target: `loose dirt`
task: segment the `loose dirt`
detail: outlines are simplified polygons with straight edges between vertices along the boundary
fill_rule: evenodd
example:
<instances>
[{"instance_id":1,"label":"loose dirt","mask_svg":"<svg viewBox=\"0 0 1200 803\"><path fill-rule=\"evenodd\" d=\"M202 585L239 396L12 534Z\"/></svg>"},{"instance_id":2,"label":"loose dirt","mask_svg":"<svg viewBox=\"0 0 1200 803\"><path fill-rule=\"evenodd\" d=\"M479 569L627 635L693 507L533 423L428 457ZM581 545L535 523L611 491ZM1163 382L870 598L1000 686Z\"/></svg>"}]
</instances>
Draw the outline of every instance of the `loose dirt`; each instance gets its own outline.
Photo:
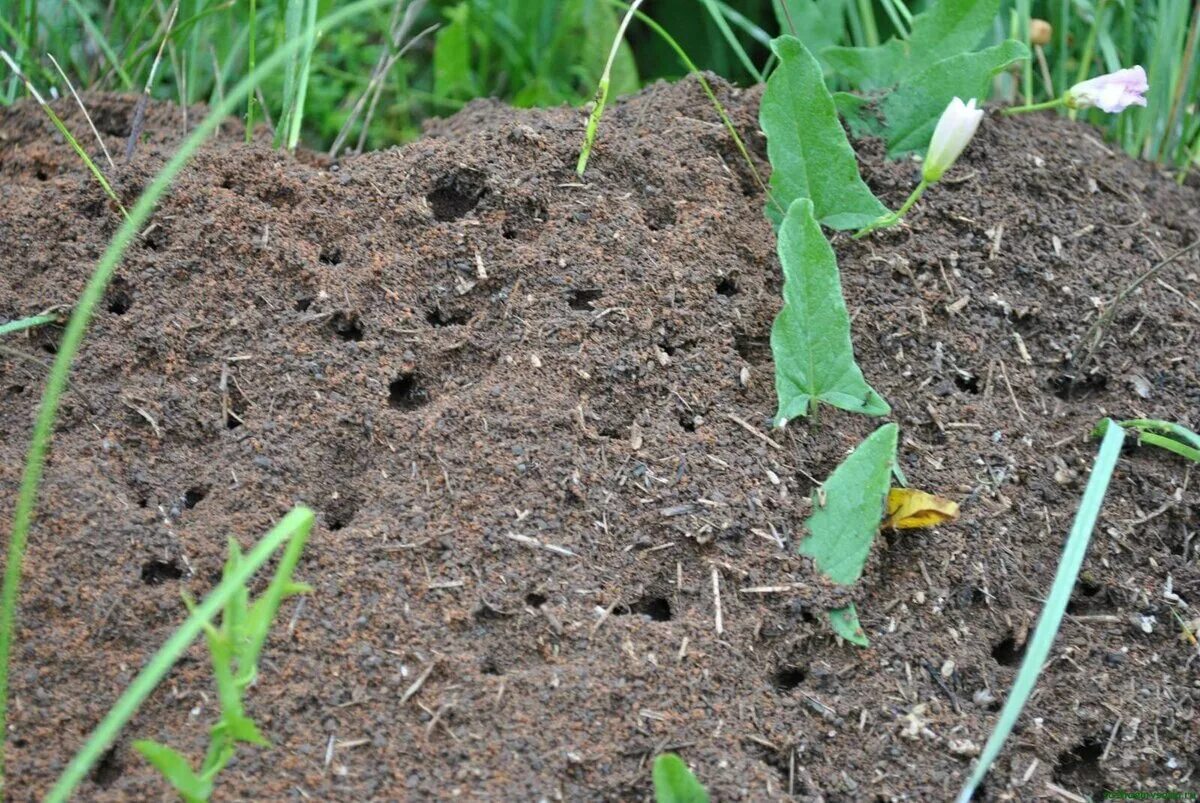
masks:
<instances>
[{"instance_id":1,"label":"loose dirt","mask_svg":"<svg viewBox=\"0 0 1200 803\"><path fill-rule=\"evenodd\" d=\"M1067 361L1100 311L1145 268L1200 235L1200 193L1116 152L1091 129L1048 116L990 117L959 164L898 229L857 242L835 237L860 362L902 426L902 465L911 484L962 502L959 523L880 538L854 596L872 647L838 644L821 612L832 596L796 551L814 487L879 422L835 411L771 431L774 397L768 331L780 303L779 269L761 192L694 81L655 86L611 109L584 181L573 173L584 120L578 109L522 111L478 101L413 145L334 162L243 144L236 122L192 161L123 261L80 353L57 429L27 561L14 666L9 795L16 801L42 794L142 664L185 616L180 592L201 596L218 580L229 536L248 546L296 503L320 512L298 576L316 591L282 609L248 706L274 747L242 749L220 781L218 799L647 800L652 755L678 750L719 800L950 800L990 731L1050 582L1096 448L1087 433L1102 416L1157 416L1200 427L1198 258L1175 262L1128 300L1087 370ZM1104 789L1200 788L1196 648L1183 641L1171 605L1187 620L1200 600L1197 474L1181 459L1144 446L1123 455L1068 615L1034 698L980 799L1097 795ZM35 106L1 111L0 321L72 304L119 221L114 209ZM78 795L95 801L169 798L167 787L130 746L136 737L163 740L200 762L216 703L206 654L197 644L136 716ZM57 326L5 338L0 356L0 514L8 521ZM184 121L178 107L154 106L136 158L109 174L129 203L178 144ZM858 143L868 184L894 207L916 183L914 163L884 163L879 143ZM755 91L718 88L765 174ZM88 98L114 154L129 131L132 98ZM61 103L68 125L88 144L82 117Z\"/></svg>"}]
</instances>

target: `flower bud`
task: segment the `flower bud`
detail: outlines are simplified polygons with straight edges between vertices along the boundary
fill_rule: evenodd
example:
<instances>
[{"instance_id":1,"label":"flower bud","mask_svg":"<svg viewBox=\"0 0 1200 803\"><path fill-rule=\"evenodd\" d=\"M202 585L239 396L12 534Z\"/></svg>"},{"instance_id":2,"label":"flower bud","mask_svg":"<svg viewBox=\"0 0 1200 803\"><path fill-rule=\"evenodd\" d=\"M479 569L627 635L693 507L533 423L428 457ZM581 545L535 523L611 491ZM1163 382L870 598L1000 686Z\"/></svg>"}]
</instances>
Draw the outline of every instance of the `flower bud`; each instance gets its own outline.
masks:
<instances>
[{"instance_id":1,"label":"flower bud","mask_svg":"<svg viewBox=\"0 0 1200 803\"><path fill-rule=\"evenodd\" d=\"M1146 106L1147 102L1144 95L1148 89L1148 81L1144 70L1141 65L1089 79L1073 86L1063 95L1067 107L1075 109L1085 109L1095 106L1108 113L1118 113L1133 105Z\"/></svg>"},{"instance_id":2,"label":"flower bud","mask_svg":"<svg viewBox=\"0 0 1200 803\"><path fill-rule=\"evenodd\" d=\"M1031 18L1029 24L1029 34L1030 44L1036 46L1044 46L1050 43L1053 33L1053 29L1050 23L1045 20L1035 18Z\"/></svg>"},{"instance_id":3,"label":"flower bud","mask_svg":"<svg viewBox=\"0 0 1200 803\"><path fill-rule=\"evenodd\" d=\"M983 110L975 107L976 100L973 98L966 104L956 96L950 103L939 119L934 132L924 161L923 178L928 184L938 181L946 171L952 166L974 135L983 116Z\"/></svg>"}]
</instances>

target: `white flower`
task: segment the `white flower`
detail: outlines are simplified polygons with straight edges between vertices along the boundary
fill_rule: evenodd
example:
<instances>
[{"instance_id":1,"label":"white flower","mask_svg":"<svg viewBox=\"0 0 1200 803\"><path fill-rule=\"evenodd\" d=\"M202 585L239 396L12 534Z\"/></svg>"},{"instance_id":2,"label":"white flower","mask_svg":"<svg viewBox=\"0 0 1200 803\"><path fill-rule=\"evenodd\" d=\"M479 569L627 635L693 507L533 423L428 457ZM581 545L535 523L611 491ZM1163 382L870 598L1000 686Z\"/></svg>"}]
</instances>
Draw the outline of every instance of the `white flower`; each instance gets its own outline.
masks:
<instances>
[{"instance_id":1,"label":"white flower","mask_svg":"<svg viewBox=\"0 0 1200 803\"><path fill-rule=\"evenodd\" d=\"M928 183L937 182L954 163L966 147L975 133L984 114L983 110L975 107L976 102L974 98L965 103L956 96L950 103L939 119L932 137L925 159L923 171L923 180Z\"/></svg>"},{"instance_id":2,"label":"white flower","mask_svg":"<svg viewBox=\"0 0 1200 803\"><path fill-rule=\"evenodd\" d=\"M1071 108L1084 109L1095 106L1109 113L1119 113L1132 105L1147 106L1144 94L1148 89L1148 83L1145 71L1140 65L1090 79L1074 85L1065 94L1066 105Z\"/></svg>"}]
</instances>

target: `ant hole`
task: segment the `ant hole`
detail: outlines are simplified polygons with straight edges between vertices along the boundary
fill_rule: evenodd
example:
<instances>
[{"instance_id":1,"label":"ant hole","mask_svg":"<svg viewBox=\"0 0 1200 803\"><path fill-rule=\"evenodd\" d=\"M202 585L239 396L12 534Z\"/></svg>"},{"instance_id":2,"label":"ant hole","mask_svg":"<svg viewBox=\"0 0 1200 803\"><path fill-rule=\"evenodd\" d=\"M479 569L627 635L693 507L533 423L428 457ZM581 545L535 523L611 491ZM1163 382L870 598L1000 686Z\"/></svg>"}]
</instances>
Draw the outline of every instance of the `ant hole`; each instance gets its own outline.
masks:
<instances>
[{"instance_id":1,"label":"ant hole","mask_svg":"<svg viewBox=\"0 0 1200 803\"><path fill-rule=\"evenodd\" d=\"M732 277L724 277L716 284L715 291L718 295L731 296L736 295L739 291L735 281Z\"/></svg>"},{"instance_id":2,"label":"ant hole","mask_svg":"<svg viewBox=\"0 0 1200 803\"><path fill-rule=\"evenodd\" d=\"M981 390L978 376L971 374L964 375L961 373L954 374L954 384L961 390L973 394L978 394Z\"/></svg>"},{"instance_id":3,"label":"ant hole","mask_svg":"<svg viewBox=\"0 0 1200 803\"><path fill-rule=\"evenodd\" d=\"M297 312L306 312L311 306L313 299L311 298L300 298L295 301L294 307Z\"/></svg>"},{"instance_id":4,"label":"ant hole","mask_svg":"<svg viewBox=\"0 0 1200 803\"><path fill-rule=\"evenodd\" d=\"M992 654L993 658L1000 664L1004 666L1016 666L1024 657L1026 643L1017 644L1014 636L1009 634L993 647Z\"/></svg>"},{"instance_id":5,"label":"ant hole","mask_svg":"<svg viewBox=\"0 0 1200 803\"><path fill-rule=\"evenodd\" d=\"M525 603L531 607L535 608L539 608L545 604L549 599L543 594L536 592L531 592L525 596Z\"/></svg>"},{"instance_id":6,"label":"ant hole","mask_svg":"<svg viewBox=\"0 0 1200 803\"><path fill-rule=\"evenodd\" d=\"M200 486L195 486L187 490L184 495L184 505L186 509L192 509L200 502L205 499L209 491L208 487Z\"/></svg>"},{"instance_id":7,"label":"ant hole","mask_svg":"<svg viewBox=\"0 0 1200 803\"><path fill-rule=\"evenodd\" d=\"M333 315L330 321L330 325L334 331L342 340L358 342L363 340L364 334L364 329L358 314L339 311Z\"/></svg>"},{"instance_id":8,"label":"ant hole","mask_svg":"<svg viewBox=\"0 0 1200 803\"><path fill-rule=\"evenodd\" d=\"M90 773L91 780L97 785L103 788L108 788L122 775L124 768L123 763L118 756L118 746L113 744L102 756Z\"/></svg>"},{"instance_id":9,"label":"ant hole","mask_svg":"<svg viewBox=\"0 0 1200 803\"><path fill-rule=\"evenodd\" d=\"M178 580L183 578L184 570L174 558L165 561L156 559L146 562L141 568L140 576L143 583L150 586L160 585L170 580Z\"/></svg>"},{"instance_id":10,"label":"ant hole","mask_svg":"<svg viewBox=\"0 0 1200 803\"><path fill-rule=\"evenodd\" d=\"M389 383L389 392L388 403L392 408L408 411L415 410L428 402L428 393L420 386L417 376L409 371L399 375Z\"/></svg>"},{"instance_id":11,"label":"ant hole","mask_svg":"<svg viewBox=\"0 0 1200 803\"><path fill-rule=\"evenodd\" d=\"M803 682L807 676L807 672L804 668L795 666L784 666L774 673L772 679L772 683L775 688L780 691L789 691L796 688L799 684Z\"/></svg>"},{"instance_id":12,"label":"ant hole","mask_svg":"<svg viewBox=\"0 0 1200 803\"><path fill-rule=\"evenodd\" d=\"M106 307L109 312L118 315L125 315L133 305L133 297L127 282L122 277L117 277L112 282L106 296Z\"/></svg>"},{"instance_id":13,"label":"ant hole","mask_svg":"<svg viewBox=\"0 0 1200 803\"><path fill-rule=\"evenodd\" d=\"M332 247L322 248L319 255L319 261L323 264L334 266L341 264L343 260L343 254L340 247L334 246Z\"/></svg>"},{"instance_id":14,"label":"ant hole","mask_svg":"<svg viewBox=\"0 0 1200 803\"><path fill-rule=\"evenodd\" d=\"M591 289L576 289L571 291L568 297L568 304L571 309L583 311L591 311L595 309L594 302L598 301L602 295L602 291L598 289L593 288Z\"/></svg>"},{"instance_id":15,"label":"ant hole","mask_svg":"<svg viewBox=\"0 0 1200 803\"><path fill-rule=\"evenodd\" d=\"M619 606L612 613L619 615L637 614L658 622L669 621L673 618L670 603L664 596L645 596L627 605Z\"/></svg>"}]
</instances>

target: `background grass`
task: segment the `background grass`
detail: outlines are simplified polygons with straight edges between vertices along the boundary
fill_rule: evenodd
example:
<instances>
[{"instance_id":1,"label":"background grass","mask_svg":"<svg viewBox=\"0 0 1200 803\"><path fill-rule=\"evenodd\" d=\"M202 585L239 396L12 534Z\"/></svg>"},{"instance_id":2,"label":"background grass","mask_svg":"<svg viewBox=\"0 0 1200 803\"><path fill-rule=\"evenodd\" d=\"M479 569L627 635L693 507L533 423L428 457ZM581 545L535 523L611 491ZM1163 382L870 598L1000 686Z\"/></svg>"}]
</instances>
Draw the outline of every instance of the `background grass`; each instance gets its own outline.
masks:
<instances>
[{"instance_id":1,"label":"background grass","mask_svg":"<svg viewBox=\"0 0 1200 803\"><path fill-rule=\"evenodd\" d=\"M298 81L306 87L300 140L312 148L328 148L359 104L345 141L369 149L405 142L419 135L424 118L449 114L474 97L497 97L519 106L585 103L594 93L620 13L608 0L396 0L327 35L316 47L309 70L283 70L259 87L268 119L278 123L290 105ZM1200 156L1200 58L1196 58L1200 5L1192 0L1005 0L994 25L994 42L1011 35L1027 41L1030 17L1049 20L1055 31L1023 71L1005 84L1004 101L1047 101L1081 78L1137 63L1148 69L1151 107L1114 117L1093 111L1086 115L1129 153L1177 167ZM649 0L642 10L661 23L700 67L746 85L770 67L767 40L788 29L784 3L810 42L864 46L906 34L910 18L929 3L924 0ZM45 54L55 55L72 81L82 88L137 92L146 81L172 5L166 0L0 0L0 46L9 51L37 86L65 91ZM151 94L181 103L216 102L253 64L276 48L315 10L323 16L340 4L334 0L179 0L179 8ZM660 78L675 79L687 73L670 46L644 25L635 23L613 69L612 92L618 96ZM9 103L25 94L20 82L7 75L0 83L0 103ZM371 114L367 132L358 131L365 108ZM358 103L370 87L378 93L370 104ZM395 40L399 22L405 22L402 41Z\"/></svg>"}]
</instances>

